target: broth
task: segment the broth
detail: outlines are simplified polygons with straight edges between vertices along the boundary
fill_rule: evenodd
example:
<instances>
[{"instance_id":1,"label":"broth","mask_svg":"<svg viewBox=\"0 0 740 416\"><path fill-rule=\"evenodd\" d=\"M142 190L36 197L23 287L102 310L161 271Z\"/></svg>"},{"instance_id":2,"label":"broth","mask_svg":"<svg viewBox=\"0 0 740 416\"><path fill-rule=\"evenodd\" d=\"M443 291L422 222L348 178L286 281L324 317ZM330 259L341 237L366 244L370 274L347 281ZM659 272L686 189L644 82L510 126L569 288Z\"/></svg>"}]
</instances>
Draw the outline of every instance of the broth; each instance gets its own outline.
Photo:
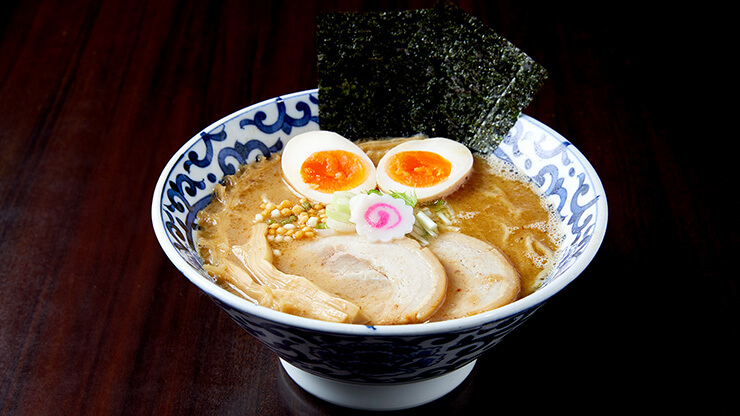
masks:
<instances>
[{"instance_id":1,"label":"broth","mask_svg":"<svg viewBox=\"0 0 740 416\"><path fill-rule=\"evenodd\" d=\"M502 250L519 272L521 279L519 298L529 295L539 287L554 262L561 233L559 216L551 210L546 202L537 192L533 185L506 163L475 154L472 175L461 188L444 198L454 215L453 222L445 228L483 240ZM249 295L240 290L219 265L232 256L231 248L248 243L256 216L261 215L265 200L277 203L284 200L298 201L299 197L285 184L281 173L280 155L276 155L242 167L238 173L225 178L224 185L216 185L212 202L198 214L197 223L200 229L197 236L198 247L207 269L214 279L224 287L249 299ZM403 139L364 142L358 144L376 164L385 152ZM270 245L276 254L287 252L303 241L294 239L279 242L272 238ZM273 264L280 270L279 254ZM325 231L318 230L316 238L320 238Z\"/></svg>"}]
</instances>

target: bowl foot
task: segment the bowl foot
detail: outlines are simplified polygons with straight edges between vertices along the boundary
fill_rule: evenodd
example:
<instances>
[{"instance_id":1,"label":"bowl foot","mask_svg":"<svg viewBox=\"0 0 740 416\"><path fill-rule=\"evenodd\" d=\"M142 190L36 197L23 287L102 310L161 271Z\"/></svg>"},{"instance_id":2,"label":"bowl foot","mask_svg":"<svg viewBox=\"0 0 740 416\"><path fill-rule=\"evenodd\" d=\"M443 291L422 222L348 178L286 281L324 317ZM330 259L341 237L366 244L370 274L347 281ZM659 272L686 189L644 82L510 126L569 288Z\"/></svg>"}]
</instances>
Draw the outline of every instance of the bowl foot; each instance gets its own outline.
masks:
<instances>
[{"instance_id":1,"label":"bowl foot","mask_svg":"<svg viewBox=\"0 0 740 416\"><path fill-rule=\"evenodd\" d=\"M402 384L369 384L349 383L328 379L305 372L280 359L281 364L292 380L309 393L328 402L345 407L366 410L387 411L405 409L422 405L442 397L451 391L465 380L475 366L475 360L461 368L441 376L432 379Z\"/></svg>"}]
</instances>

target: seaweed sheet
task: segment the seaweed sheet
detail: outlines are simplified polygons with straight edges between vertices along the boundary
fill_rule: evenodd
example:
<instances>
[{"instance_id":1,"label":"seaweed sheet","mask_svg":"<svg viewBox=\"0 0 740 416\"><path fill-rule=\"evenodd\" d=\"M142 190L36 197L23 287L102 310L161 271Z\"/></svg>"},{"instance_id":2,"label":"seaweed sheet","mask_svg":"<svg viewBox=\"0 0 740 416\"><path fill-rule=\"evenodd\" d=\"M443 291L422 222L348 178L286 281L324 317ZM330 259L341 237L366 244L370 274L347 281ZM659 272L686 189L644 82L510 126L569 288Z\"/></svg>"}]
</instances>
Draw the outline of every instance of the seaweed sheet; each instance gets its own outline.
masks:
<instances>
[{"instance_id":1,"label":"seaweed sheet","mask_svg":"<svg viewBox=\"0 0 740 416\"><path fill-rule=\"evenodd\" d=\"M521 112L531 101L547 76L546 70L508 41L452 3L442 0L434 8L396 12L334 13L320 15L317 26L320 124L322 129L335 131L351 139L409 136L417 134L446 137L462 142L475 151L487 153L494 149L515 123Z\"/></svg>"}]
</instances>

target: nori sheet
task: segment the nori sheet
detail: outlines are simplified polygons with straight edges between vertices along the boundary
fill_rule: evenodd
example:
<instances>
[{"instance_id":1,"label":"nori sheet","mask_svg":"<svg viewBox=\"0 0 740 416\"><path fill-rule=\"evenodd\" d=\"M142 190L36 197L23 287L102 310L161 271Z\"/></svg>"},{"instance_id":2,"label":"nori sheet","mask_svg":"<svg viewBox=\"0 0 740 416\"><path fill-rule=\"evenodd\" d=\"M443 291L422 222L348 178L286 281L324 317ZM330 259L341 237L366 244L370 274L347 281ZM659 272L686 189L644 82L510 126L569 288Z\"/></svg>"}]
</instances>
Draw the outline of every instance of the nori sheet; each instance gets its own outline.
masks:
<instances>
[{"instance_id":1,"label":"nori sheet","mask_svg":"<svg viewBox=\"0 0 740 416\"><path fill-rule=\"evenodd\" d=\"M475 151L487 153L494 149L515 123L521 112L530 102L547 77L546 70L523 52L477 19L448 1L440 1L433 9L384 12L345 12L320 15L317 24L319 92L319 121L322 129L334 131L352 140L416 135L441 136L462 142Z\"/></svg>"}]
</instances>

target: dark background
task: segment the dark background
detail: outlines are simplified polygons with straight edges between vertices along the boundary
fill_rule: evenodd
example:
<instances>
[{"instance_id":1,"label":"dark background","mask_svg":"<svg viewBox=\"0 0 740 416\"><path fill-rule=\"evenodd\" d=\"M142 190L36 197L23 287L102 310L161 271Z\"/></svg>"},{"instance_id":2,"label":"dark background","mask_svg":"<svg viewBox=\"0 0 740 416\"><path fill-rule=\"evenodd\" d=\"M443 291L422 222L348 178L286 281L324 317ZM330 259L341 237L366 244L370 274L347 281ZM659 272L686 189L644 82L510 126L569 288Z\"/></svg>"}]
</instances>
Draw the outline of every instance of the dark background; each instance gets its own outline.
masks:
<instances>
[{"instance_id":1,"label":"dark background","mask_svg":"<svg viewBox=\"0 0 740 416\"><path fill-rule=\"evenodd\" d=\"M316 87L314 18L321 12L431 7L435 1L64 1L5 1L0 8L0 408L0 415L206 415L356 414L310 397L289 380L273 354L245 333L170 264L155 240L149 214L153 185L168 159L185 141L216 120L250 104L282 94ZM559 131L589 158L606 187L610 218L605 242L588 270L479 361L471 376L451 394L429 405L398 414L453 415L565 411L581 413L696 411L700 414L729 414L736 410L738 331L738 249L736 131L731 113L736 109L737 66L733 61L731 14L709 3L589 2L461 1L457 3L547 67L551 77L525 112Z\"/></svg>"}]
</instances>

